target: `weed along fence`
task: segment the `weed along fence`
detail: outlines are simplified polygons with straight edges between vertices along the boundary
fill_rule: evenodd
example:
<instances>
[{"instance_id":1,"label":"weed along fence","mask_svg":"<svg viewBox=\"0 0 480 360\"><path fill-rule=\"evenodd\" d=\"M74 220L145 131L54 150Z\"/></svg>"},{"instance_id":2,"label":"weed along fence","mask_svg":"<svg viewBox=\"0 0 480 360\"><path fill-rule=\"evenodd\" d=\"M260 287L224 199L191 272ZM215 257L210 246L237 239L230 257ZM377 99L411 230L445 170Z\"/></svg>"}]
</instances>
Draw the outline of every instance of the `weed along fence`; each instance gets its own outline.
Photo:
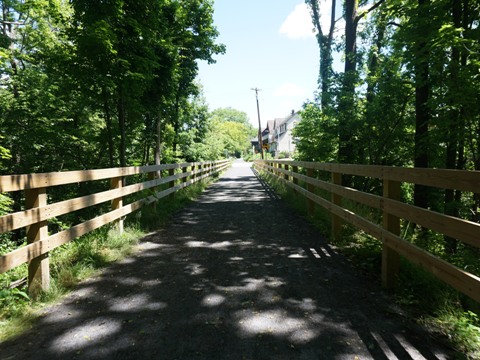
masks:
<instances>
[{"instance_id":1,"label":"weed along fence","mask_svg":"<svg viewBox=\"0 0 480 360\"><path fill-rule=\"evenodd\" d=\"M49 287L49 252L61 245L104 225L116 222L122 232L124 217L146 205L154 202L192 184L222 171L231 165L229 160L211 162L155 165L154 166L132 167L32 174L0 176L0 193L24 191L25 210L5 215L0 217L0 234L26 228L27 245L0 256L0 274L28 262L29 293L33 295ZM107 202L111 202L111 209L71 228L49 235L48 220L59 216ZM53 203L47 202L49 189L54 187L102 180L111 184L105 186L108 190ZM127 196L135 198L126 205ZM159 177L163 173L165 177Z\"/></svg>"},{"instance_id":2,"label":"weed along fence","mask_svg":"<svg viewBox=\"0 0 480 360\"><path fill-rule=\"evenodd\" d=\"M342 222L346 222L374 237L382 242L382 282L385 287L392 287L399 270L399 256L401 255L476 301L480 303L480 277L456 267L407 241L400 237L400 219L416 224L465 243L476 248L480 248L480 224L410 205L401 201L401 183L408 183L444 189L454 189L466 192L476 193L480 192L480 172L439 169L420 169L391 167L302 162L283 160L263 160L254 162L255 168L269 173L308 199L309 212L313 212L316 203L331 212L332 226L332 236L336 239L340 234ZM343 175L381 180L383 184L383 196L381 196L342 186ZM381 211L383 224L378 224L343 207L342 199L364 205ZM330 193L329 199L316 194L321 190ZM329 181L320 180L317 174L322 173Z\"/></svg>"}]
</instances>

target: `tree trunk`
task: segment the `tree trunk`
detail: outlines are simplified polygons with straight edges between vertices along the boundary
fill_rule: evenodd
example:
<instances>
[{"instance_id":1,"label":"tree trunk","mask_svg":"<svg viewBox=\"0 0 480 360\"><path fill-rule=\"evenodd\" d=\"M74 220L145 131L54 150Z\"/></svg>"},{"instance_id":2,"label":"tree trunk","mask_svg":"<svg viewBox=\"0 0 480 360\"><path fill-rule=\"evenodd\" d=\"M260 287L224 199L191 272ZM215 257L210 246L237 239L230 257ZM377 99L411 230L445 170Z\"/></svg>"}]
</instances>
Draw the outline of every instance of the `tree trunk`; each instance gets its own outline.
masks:
<instances>
[{"instance_id":1,"label":"tree trunk","mask_svg":"<svg viewBox=\"0 0 480 360\"><path fill-rule=\"evenodd\" d=\"M103 89L104 101L104 112L107 134L108 151L109 159L109 163L110 167L114 167L115 165L114 154L114 135L112 127L112 121L110 111L109 103L108 94L105 88Z\"/></svg>"},{"instance_id":2,"label":"tree trunk","mask_svg":"<svg viewBox=\"0 0 480 360\"><path fill-rule=\"evenodd\" d=\"M179 138L180 124L179 125L180 103L180 96L181 90L180 85L179 87L175 102L174 114L173 123L174 132L173 149L173 153L176 158L177 155L177 150Z\"/></svg>"},{"instance_id":3,"label":"tree trunk","mask_svg":"<svg viewBox=\"0 0 480 360\"><path fill-rule=\"evenodd\" d=\"M342 89L342 93L339 105L339 127L338 131L339 137L338 160L341 163L349 163L354 162L353 146L354 124L355 120L354 107L356 67L356 44L357 16L358 0L345 0L345 63L343 84Z\"/></svg>"},{"instance_id":4,"label":"tree trunk","mask_svg":"<svg viewBox=\"0 0 480 360\"><path fill-rule=\"evenodd\" d=\"M369 62L368 69L367 87L366 96L366 120L367 122L373 117L373 112L372 108L375 97L375 88L378 82L377 78L377 73L379 65L378 55L381 51L383 43L386 27L385 21L381 21L377 26L376 39L375 43L376 47L371 53L371 57ZM370 165L378 164L378 158L381 156L378 156L382 150L384 149L380 148L378 153L374 155L373 152L373 147L372 145L373 137L370 136L368 139L368 157Z\"/></svg>"},{"instance_id":5,"label":"tree trunk","mask_svg":"<svg viewBox=\"0 0 480 360\"><path fill-rule=\"evenodd\" d=\"M126 120L125 103L123 87L124 86L120 85L118 91L118 120L120 135L120 147L119 147L120 165L122 167L126 167Z\"/></svg>"},{"instance_id":6,"label":"tree trunk","mask_svg":"<svg viewBox=\"0 0 480 360\"><path fill-rule=\"evenodd\" d=\"M332 0L331 9L331 19L329 31L327 35L324 34L320 22L320 6L318 0L306 0L306 3L309 5L312 12L312 21L317 31L317 41L320 51L320 67L318 83L321 88L321 102L322 110L324 111L330 107L330 87L332 80L332 51L331 49L333 41L333 37L335 26L335 22L336 0Z\"/></svg>"},{"instance_id":7,"label":"tree trunk","mask_svg":"<svg viewBox=\"0 0 480 360\"><path fill-rule=\"evenodd\" d=\"M451 60L449 66L450 73L449 92L447 100L450 104L452 109L448 114L447 144L446 153L446 169L459 169L460 160L457 165L457 156L459 144L459 136L463 128L461 112L461 103L457 97L460 91L459 76L459 72L461 64L460 54L460 50L458 46L454 45L451 52ZM444 212L448 215L458 217L459 213L458 204L455 199L461 199L461 193L452 189L446 189L445 194L445 208ZM460 1L452 1L452 13L454 26L459 29L462 25L462 5ZM453 254L457 252L458 240L447 236L444 237L445 245L445 252Z\"/></svg>"},{"instance_id":8,"label":"tree trunk","mask_svg":"<svg viewBox=\"0 0 480 360\"><path fill-rule=\"evenodd\" d=\"M417 21L419 28L415 45L415 57L416 61L415 68L415 107L416 115L415 122L416 126L415 131L415 143L414 166L420 168L427 168L429 165L428 151L430 114L428 106L428 102L430 95L429 72L429 60L430 54L428 48L426 39L428 35L426 32L428 24L428 8L430 4L430 0L418 0L418 17ZM414 205L424 208L428 208L428 188L421 185L415 185L414 192Z\"/></svg>"},{"instance_id":9,"label":"tree trunk","mask_svg":"<svg viewBox=\"0 0 480 360\"><path fill-rule=\"evenodd\" d=\"M155 165L159 165L161 164L162 154L162 146L163 148L162 139L162 131L161 133L162 127L161 119L160 110L157 116L156 129L155 156ZM161 178L161 171L157 171L157 178Z\"/></svg>"}]
</instances>

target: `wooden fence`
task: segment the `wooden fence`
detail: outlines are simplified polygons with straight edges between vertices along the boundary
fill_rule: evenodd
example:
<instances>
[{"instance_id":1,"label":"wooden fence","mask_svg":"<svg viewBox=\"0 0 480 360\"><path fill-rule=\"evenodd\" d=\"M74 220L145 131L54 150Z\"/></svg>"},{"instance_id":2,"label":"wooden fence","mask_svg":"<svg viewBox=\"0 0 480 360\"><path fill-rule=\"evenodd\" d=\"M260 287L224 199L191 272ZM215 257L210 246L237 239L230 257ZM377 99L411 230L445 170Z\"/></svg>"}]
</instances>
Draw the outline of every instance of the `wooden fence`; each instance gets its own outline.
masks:
<instances>
[{"instance_id":1,"label":"wooden fence","mask_svg":"<svg viewBox=\"0 0 480 360\"><path fill-rule=\"evenodd\" d=\"M284 160L261 160L254 163L255 168L271 173L298 193L308 198L309 213L313 211L316 203L331 212L332 224L332 234L335 239L340 234L342 221L347 222L376 238L382 242L382 282L385 287L393 287L399 271L399 256L401 255L476 301L480 303L480 277L459 268L437 257L400 237L400 219L405 220L458 240L475 247L480 248L480 224L407 204L401 201L401 182L445 189L455 189L466 192L476 193L480 192L480 172L442 169L427 169L321 163L303 162ZM383 197L342 186L342 175L356 176L381 180L383 184ZM342 198L382 211L383 224L379 225L343 207ZM326 172L332 181L322 181L315 176L315 172ZM330 201L316 194L316 189L321 189L330 193ZM302 182L306 187L299 186Z\"/></svg>"},{"instance_id":2,"label":"wooden fence","mask_svg":"<svg viewBox=\"0 0 480 360\"><path fill-rule=\"evenodd\" d=\"M211 162L156 165L150 166L117 168L18 175L0 176L0 193L25 191L25 210L5 215L0 217L0 234L9 232L22 228L26 228L27 245L0 256L0 274L24 263L28 262L29 293L34 296L49 286L49 252L57 247L106 224L116 222L121 232L123 228L123 218L142 207L223 170L230 166L230 160ZM48 220L61 215L103 203L111 200L111 211L103 214L63 231L51 235L48 230ZM100 180L110 181L110 190L49 204L47 200L48 189L51 187ZM139 193L147 189L152 189L147 196L127 204L124 203L125 196ZM148 180L125 186L127 177L130 182L135 181L134 175L141 175ZM159 191L158 187L163 184L169 184L166 189ZM165 177L159 177L162 171L169 174Z\"/></svg>"}]
</instances>

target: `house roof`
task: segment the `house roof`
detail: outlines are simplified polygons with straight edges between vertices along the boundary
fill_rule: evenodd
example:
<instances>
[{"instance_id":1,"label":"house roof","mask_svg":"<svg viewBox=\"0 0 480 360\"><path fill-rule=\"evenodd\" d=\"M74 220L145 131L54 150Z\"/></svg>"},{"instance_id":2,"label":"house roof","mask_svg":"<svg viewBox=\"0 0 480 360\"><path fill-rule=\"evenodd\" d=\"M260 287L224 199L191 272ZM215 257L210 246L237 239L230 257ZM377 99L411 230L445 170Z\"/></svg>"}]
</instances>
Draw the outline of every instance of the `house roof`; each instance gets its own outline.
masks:
<instances>
[{"instance_id":1,"label":"house roof","mask_svg":"<svg viewBox=\"0 0 480 360\"><path fill-rule=\"evenodd\" d=\"M275 129L279 128L279 127L287 122L296 116L299 113L292 110L291 114L284 118L276 118L273 120L268 120L266 126L262 132L262 135L266 135L268 133L273 133Z\"/></svg>"}]
</instances>

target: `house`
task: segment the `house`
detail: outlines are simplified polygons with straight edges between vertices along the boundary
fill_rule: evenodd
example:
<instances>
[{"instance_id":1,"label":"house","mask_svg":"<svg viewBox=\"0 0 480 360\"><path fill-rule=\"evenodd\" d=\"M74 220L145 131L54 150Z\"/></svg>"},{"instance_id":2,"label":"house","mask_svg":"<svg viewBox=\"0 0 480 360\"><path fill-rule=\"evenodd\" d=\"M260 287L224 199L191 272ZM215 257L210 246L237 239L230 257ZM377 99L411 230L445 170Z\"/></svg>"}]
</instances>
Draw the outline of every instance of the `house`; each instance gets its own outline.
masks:
<instances>
[{"instance_id":1,"label":"house","mask_svg":"<svg viewBox=\"0 0 480 360\"><path fill-rule=\"evenodd\" d=\"M282 118L278 118L274 120L269 120L268 119L266 128L262 131L262 141L264 148L269 152L273 152L272 147L274 147L275 135L274 137L275 131L275 127L278 122L283 121L283 119Z\"/></svg>"},{"instance_id":2,"label":"house","mask_svg":"<svg viewBox=\"0 0 480 360\"><path fill-rule=\"evenodd\" d=\"M285 118L278 118L267 122L267 126L262 133L263 142L268 141L269 146L268 150L276 159L280 156L287 157L291 157L296 147L295 140L292 134L292 130L301 119L299 113L292 110L291 114Z\"/></svg>"}]
</instances>

